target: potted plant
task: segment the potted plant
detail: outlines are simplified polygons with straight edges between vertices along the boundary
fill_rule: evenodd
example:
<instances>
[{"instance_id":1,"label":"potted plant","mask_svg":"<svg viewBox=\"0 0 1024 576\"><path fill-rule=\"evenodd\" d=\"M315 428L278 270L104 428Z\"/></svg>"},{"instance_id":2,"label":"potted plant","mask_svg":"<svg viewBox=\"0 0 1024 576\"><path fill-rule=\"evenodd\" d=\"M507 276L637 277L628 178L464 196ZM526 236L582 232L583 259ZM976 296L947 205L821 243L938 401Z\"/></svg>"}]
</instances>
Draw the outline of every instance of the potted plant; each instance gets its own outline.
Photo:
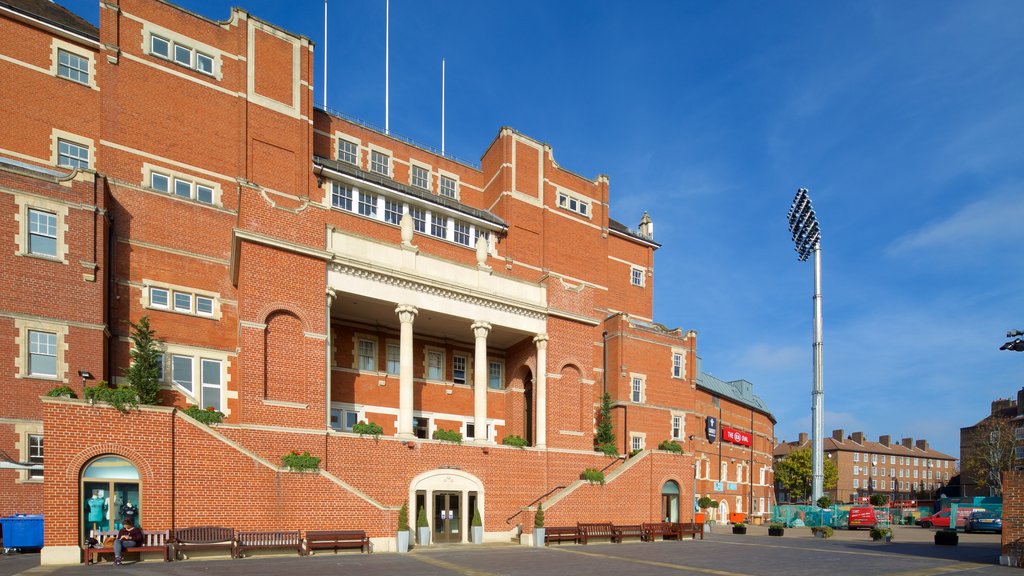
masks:
<instances>
[{"instance_id":1,"label":"potted plant","mask_svg":"<svg viewBox=\"0 0 1024 576\"><path fill-rule=\"evenodd\" d=\"M773 536L782 537L784 534L784 524L780 523L770 523L768 531L769 536Z\"/></svg>"},{"instance_id":2,"label":"potted plant","mask_svg":"<svg viewBox=\"0 0 1024 576\"><path fill-rule=\"evenodd\" d=\"M78 398L73 389L66 385L63 385L55 387L46 393L47 398L48 397Z\"/></svg>"},{"instance_id":3,"label":"potted plant","mask_svg":"<svg viewBox=\"0 0 1024 576\"><path fill-rule=\"evenodd\" d=\"M887 494L872 494L869 499L870 505L877 507L884 507L888 504L889 498Z\"/></svg>"},{"instance_id":4,"label":"potted plant","mask_svg":"<svg viewBox=\"0 0 1024 576\"><path fill-rule=\"evenodd\" d=\"M533 529L534 546L543 548L545 539L544 518L544 513L542 503L539 503L534 516L534 531Z\"/></svg>"},{"instance_id":5,"label":"potted plant","mask_svg":"<svg viewBox=\"0 0 1024 576\"><path fill-rule=\"evenodd\" d=\"M420 507L417 519L417 532L418 536L417 543L421 546L425 546L429 544L430 534L429 524L427 519L425 507Z\"/></svg>"},{"instance_id":6,"label":"potted plant","mask_svg":"<svg viewBox=\"0 0 1024 576\"><path fill-rule=\"evenodd\" d=\"M818 507L824 509L831 508L832 502L831 497L824 495L817 500L816 503Z\"/></svg>"},{"instance_id":7,"label":"potted plant","mask_svg":"<svg viewBox=\"0 0 1024 576\"><path fill-rule=\"evenodd\" d=\"M945 529L935 532L934 539L934 543L937 545L941 545L954 546L958 545L958 534L956 530L948 529Z\"/></svg>"},{"instance_id":8,"label":"potted plant","mask_svg":"<svg viewBox=\"0 0 1024 576\"><path fill-rule=\"evenodd\" d=\"M706 519L707 514L704 511L709 508L713 508L717 509L719 503L707 496L703 496L697 500L697 505L702 511L703 518L702 519L705 523L704 532L711 532L711 527L713 522Z\"/></svg>"},{"instance_id":9,"label":"potted plant","mask_svg":"<svg viewBox=\"0 0 1024 576\"><path fill-rule=\"evenodd\" d=\"M834 531L831 526L817 526L811 528L812 534L816 537L822 538L826 539L832 537Z\"/></svg>"},{"instance_id":10,"label":"potted plant","mask_svg":"<svg viewBox=\"0 0 1024 576\"><path fill-rule=\"evenodd\" d=\"M747 529L746 525L742 522L738 522L733 525L732 530L732 534L746 534Z\"/></svg>"},{"instance_id":11,"label":"potted plant","mask_svg":"<svg viewBox=\"0 0 1024 576\"><path fill-rule=\"evenodd\" d=\"M887 528L879 526L874 526L876 527L871 528L870 535L873 541L878 541L883 540L887 543L892 541L892 532L891 528Z\"/></svg>"},{"instance_id":12,"label":"potted plant","mask_svg":"<svg viewBox=\"0 0 1024 576\"><path fill-rule=\"evenodd\" d=\"M404 502L399 511L397 533L397 551L400 553L404 553L408 552L409 546L409 534L408 511L408 504Z\"/></svg>"},{"instance_id":13,"label":"potted plant","mask_svg":"<svg viewBox=\"0 0 1024 576\"><path fill-rule=\"evenodd\" d=\"M482 519L478 507L474 505L474 512L471 523L472 531L472 538L474 543L479 544L483 543L483 530Z\"/></svg>"}]
</instances>

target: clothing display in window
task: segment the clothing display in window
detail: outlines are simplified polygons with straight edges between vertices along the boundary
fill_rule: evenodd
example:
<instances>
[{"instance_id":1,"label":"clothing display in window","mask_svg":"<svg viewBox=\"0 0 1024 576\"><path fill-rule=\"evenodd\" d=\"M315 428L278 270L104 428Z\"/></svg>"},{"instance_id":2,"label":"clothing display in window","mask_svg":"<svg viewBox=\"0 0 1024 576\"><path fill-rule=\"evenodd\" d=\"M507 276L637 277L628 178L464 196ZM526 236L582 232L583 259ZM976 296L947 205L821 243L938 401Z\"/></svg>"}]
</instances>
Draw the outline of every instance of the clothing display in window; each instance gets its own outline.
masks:
<instances>
[{"instance_id":1,"label":"clothing display in window","mask_svg":"<svg viewBox=\"0 0 1024 576\"><path fill-rule=\"evenodd\" d=\"M107 499L99 496L94 496L87 501L88 511L88 521L93 522L101 522L104 520L107 509Z\"/></svg>"}]
</instances>

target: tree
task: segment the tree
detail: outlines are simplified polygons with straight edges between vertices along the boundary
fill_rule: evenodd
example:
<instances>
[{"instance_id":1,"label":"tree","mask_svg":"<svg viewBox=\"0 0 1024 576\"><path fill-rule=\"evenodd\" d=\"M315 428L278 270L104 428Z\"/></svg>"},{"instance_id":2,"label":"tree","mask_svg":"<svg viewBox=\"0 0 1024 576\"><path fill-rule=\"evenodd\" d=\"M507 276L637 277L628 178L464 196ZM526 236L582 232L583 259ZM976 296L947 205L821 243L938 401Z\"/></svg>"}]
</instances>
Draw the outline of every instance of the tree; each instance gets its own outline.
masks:
<instances>
[{"instance_id":1,"label":"tree","mask_svg":"<svg viewBox=\"0 0 1024 576\"><path fill-rule=\"evenodd\" d=\"M792 495L798 494L802 495L802 499L806 500L812 489L812 457L810 448L806 447L792 451L781 459L774 467L776 481ZM823 489L828 490L835 489L838 475L836 465L831 459L825 458L823 464L824 477L823 482Z\"/></svg>"},{"instance_id":2,"label":"tree","mask_svg":"<svg viewBox=\"0 0 1024 576\"><path fill-rule=\"evenodd\" d=\"M988 488L992 496L1002 496L1002 482L1001 473L1012 469L1014 462L1015 430L1011 421L997 417L989 417L974 427L972 445L964 465L964 471L982 488Z\"/></svg>"},{"instance_id":3,"label":"tree","mask_svg":"<svg viewBox=\"0 0 1024 576\"><path fill-rule=\"evenodd\" d=\"M606 453L617 454L616 442L614 432L611 413L611 397L609 393L605 392L603 396L600 411L595 442L595 449Z\"/></svg>"},{"instance_id":4,"label":"tree","mask_svg":"<svg viewBox=\"0 0 1024 576\"><path fill-rule=\"evenodd\" d=\"M129 322L132 347L130 353L131 363L124 371L124 375L129 387L135 391L141 404L156 404L158 392L160 388L159 375L162 359L155 330L151 329L147 315L143 316L138 323Z\"/></svg>"}]
</instances>

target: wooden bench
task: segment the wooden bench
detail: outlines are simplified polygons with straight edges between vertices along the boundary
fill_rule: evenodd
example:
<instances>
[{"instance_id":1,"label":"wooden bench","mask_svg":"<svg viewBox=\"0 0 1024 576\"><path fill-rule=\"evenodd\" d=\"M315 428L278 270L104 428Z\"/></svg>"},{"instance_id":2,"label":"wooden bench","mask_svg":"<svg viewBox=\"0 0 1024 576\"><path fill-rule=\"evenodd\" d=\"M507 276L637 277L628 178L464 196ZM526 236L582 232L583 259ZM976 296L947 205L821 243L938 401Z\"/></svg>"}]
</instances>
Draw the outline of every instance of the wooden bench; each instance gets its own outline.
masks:
<instances>
[{"instance_id":1,"label":"wooden bench","mask_svg":"<svg viewBox=\"0 0 1024 576\"><path fill-rule=\"evenodd\" d=\"M678 524L669 522L659 522L655 523L645 523L642 525L644 533L643 541L654 541L659 536L666 540L678 540L680 535L678 529Z\"/></svg>"},{"instance_id":2,"label":"wooden bench","mask_svg":"<svg viewBox=\"0 0 1024 576\"><path fill-rule=\"evenodd\" d=\"M620 543L626 538L637 538L642 541L645 540L645 533L642 525L614 525L613 527L616 534L616 541Z\"/></svg>"},{"instance_id":3,"label":"wooden bench","mask_svg":"<svg viewBox=\"0 0 1024 576\"><path fill-rule=\"evenodd\" d=\"M309 554L316 549L333 549L336 554L339 549L359 548L361 552L365 549L366 553L372 553L372 545L364 530L329 530L325 531L306 531L303 543L305 553Z\"/></svg>"},{"instance_id":4,"label":"wooden bench","mask_svg":"<svg viewBox=\"0 0 1024 576\"><path fill-rule=\"evenodd\" d=\"M690 534L695 540L699 534L701 540L703 540L704 530L704 523L694 523L676 523L676 530L679 537L685 534Z\"/></svg>"},{"instance_id":5,"label":"wooden bench","mask_svg":"<svg viewBox=\"0 0 1024 576\"><path fill-rule=\"evenodd\" d=\"M303 552L301 533L297 531L238 531L235 535L233 551L233 557L242 558L244 550L263 549L294 549L301 556Z\"/></svg>"},{"instance_id":6,"label":"wooden bench","mask_svg":"<svg viewBox=\"0 0 1024 576\"><path fill-rule=\"evenodd\" d=\"M164 562L171 560L168 546L169 530L153 531L143 530L144 540L142 545L124 549L124 554L135 552L162 552L164 556ZM100 548L82 547L85 552L84 560L87 565L94 563L100 554L114 554L113 546ZM117 538L118 531L103 531L91 530L89 536L101 543L107 538L112 537Z\"/></svg>"},{"instance_id":7,"label":"wooden bench","mask_svg":"<svg viewBox=\"0 0 1024 576\"><path fill-rule=\"evenodd\" d=\"M570 526L566 527L545 527L545 546L553 542L560 543L563 541L570 541L576 544L579 540L579 533L577 527Z\"/></svg>"},{"instance_id":8,"label":"wooden bench","mask_svg":"<svg viewBox=\"0 0 1024 576\"><path fill-rule=\"evenodd\" d=\"M209 526L180 528L175 529L172 545L174 558L178 560L185 550L198 549L226 549L234 556L234 530L230 528Z\"/></svg>"},{"instance_id":9,"label":"wooden bench","mask_svg":"<svg viewBox=\"0 0 1024 576\"><path fill-rule=\"evenodd\" d=\"M617 542L617 536L614 527L611 523L578 523L577 527L581 544L587 544L590 539L595 538L608 538L610 542Z\"/></svg>"}]
</instances>

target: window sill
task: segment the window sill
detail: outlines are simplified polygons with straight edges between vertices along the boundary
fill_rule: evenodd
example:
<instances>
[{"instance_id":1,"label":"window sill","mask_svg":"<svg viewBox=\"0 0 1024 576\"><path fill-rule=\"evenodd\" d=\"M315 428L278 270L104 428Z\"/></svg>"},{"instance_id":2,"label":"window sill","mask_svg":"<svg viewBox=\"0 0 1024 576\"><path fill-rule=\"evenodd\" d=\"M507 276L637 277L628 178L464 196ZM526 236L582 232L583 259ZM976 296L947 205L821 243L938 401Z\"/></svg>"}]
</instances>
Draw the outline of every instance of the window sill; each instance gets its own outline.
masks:
<instances>
[{"instance_id":1,"label":"window sill","mask_svg":"<svg viewBox=\"0 0 1024 576\"><path fill-rule=\"evenodd\" d=\"M53 256L28 252L21 252L16 255L55 263L68 264L61 255Z\"/></svg>"},{"instance_id":2,"label":"window sill","mask_svg":"<svg viewBox=\"0 0 1024 576\"><path fill-rule=\"evenodd\" d=\"M68 383L68 380L56 375L21 374L15 376L20 379L36 380L48 382L61 383Z\"/></svg>"},{"instance_id":3,"label":"window sill","mask_svg":"<svg viewBox=\"0 0 1024 576\"><path fill-rule=\"evenodd\" d=\"M301 409L307 409L309 404L305 403L286 401L279 401L275 400L263 399L262 403L267 406L290 408Z\"/></svg>"}]
</instances>

